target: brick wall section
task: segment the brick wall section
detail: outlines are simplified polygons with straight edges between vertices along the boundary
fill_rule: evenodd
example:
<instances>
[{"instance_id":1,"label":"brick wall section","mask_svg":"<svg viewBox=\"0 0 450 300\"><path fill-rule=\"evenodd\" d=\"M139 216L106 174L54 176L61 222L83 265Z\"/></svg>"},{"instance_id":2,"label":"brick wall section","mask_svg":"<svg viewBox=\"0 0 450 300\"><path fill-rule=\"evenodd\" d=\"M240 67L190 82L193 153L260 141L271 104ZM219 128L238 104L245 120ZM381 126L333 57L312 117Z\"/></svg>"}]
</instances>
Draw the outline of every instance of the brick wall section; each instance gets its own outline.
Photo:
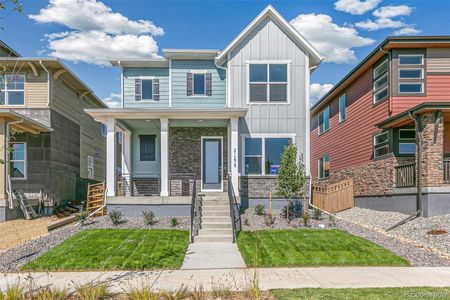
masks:
<instances>
[{"instance_id":1,"label":"brick wall section","mask_svg":"<svg viewBox=\"0 0 450 300\"><path fill-rule=\"evenodd\" d=\"M276 177L270 176L240 176L239 182L241 197L248 198L269 198L269 192L272 192L272 197L278 197L277 193L276 182Z\"/></svg>"},{"instance_id":2,"label":"brick wall section","mask_svg":"<svg viewBox=\"0 0 450 300\"><path fill-rule=\"evenodd\" d=\"M200 189L201 171L201 136L217 136L223 138L222 150L223 168L224 191L227 191L227 182L226 180L228 171L227 162L228 153L227 128L223 127L210 128L196 127L169 127L169 172L171 195L186 195L187 191L192 191L192 185L191 181L193 176L197 181L197 188ZM178 176L178 174L189 174L194 174L191 176Z\"/></svg>"},{"instance_id":3,"label":"brick wall section","mask_svg":"<svg viewBox=\"0 0 450 300\"><path fill-rule=\"evenodd\" d=\"M440 118L436 128L436 119L437 115L434 113L427 113L420 116L423 131L422 134L423 139L422 142L422 185L425 187L431 187L442 186L443 182L443 167L444 145L444 126L443 117ZM437 131L435 136L435 127Z\"/></svg>"},{"instance_id":4,"label":"brick wall section","mask_svg":"<svg viewBox=\"0 0 450 300\"><path fill-rule=\"evenodd\" d=\"M331 173L329 178L325 180L315 180L314 184L331 184L342 180L353 179L355 197L362 196L378 196L391 195L395 187L395 167L399 165L415 162L414 157L392 157L394 156L373 161L362 165L356 166L339 171Z\"/></svg>"}]
</instances>

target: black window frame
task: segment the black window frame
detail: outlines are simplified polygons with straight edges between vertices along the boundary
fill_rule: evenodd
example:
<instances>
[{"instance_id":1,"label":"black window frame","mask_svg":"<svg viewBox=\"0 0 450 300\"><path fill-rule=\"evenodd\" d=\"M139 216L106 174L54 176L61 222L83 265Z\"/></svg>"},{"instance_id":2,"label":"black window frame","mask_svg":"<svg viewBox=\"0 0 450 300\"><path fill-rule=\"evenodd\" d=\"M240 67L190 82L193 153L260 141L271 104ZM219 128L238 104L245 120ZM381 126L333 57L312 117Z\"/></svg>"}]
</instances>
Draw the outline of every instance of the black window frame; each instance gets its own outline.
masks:
<instances>
[{"instance_id":1,"label":"black window frame","mask_svg":"<svg viewBox=\"0 0 450 300\"><path fill-rule=\"evenodd\" d=\"M149 134L145 134L143 135L139 135L140 155L140 161L156 161L156 135ZM149 148L150 149L146 149L147 144L146 146L145 144L146 142L150 144L148 146Z\"/></svg>"},{"instance_id":2,"label":"black window frame","mask_svg":"<svg viewBox=\"0 0 450 300\"><path fill-rule=\"evenodd\" d=\"M329 154L326 154L324 155L318 159L318 178L321 179L326 179L330 177L330 162L331 162ZM328 169L325 169L326 165L326 161L328 161ZM325 159L326 158L328 159Z\"/></svg>"}]
</instances>

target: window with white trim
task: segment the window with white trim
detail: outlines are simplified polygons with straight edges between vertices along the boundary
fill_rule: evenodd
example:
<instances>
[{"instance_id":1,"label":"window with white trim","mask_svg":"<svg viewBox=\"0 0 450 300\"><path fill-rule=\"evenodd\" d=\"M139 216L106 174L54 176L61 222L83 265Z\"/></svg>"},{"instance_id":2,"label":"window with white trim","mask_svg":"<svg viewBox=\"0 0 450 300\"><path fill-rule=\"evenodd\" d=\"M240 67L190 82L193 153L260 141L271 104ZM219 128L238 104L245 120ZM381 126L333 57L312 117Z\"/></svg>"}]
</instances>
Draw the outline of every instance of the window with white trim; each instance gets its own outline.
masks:
<instances>
[{"instance_id":1,"label":"window with white trim","mask_svg":"<svg viewBox=\"0 0 450 300\"><path fill-rule=\"evenodd\" d=\"M277 137L269 137L251 137L245 138L244 147L244 175L277 175L280 166L282 153L283 153L285 148L293 138Z\"/></svg>"},{"instance_id":2,"label":"window with white trim","mask_svg":"<svg viewBox=\"0 0 450 300\"><path fill-rule=\"evenodd\" d=\"M330 159L329 155L325 155L318 159L318 171L319 179L324 179L329 177L330 175Z\"/></svg>"},{"instance_id":3,"label":"window with white trim","mask_svg":"<svg viewBox=\"0 0 450 300\"><path fill-rule=\"evenodd\" d=\"M26 179L27 175L27 158L26 149L27 151L26 143L22 142L15 142L11 144L10 155L9 165L10 163L10 174L11 178L18 179Z\"/></svg>"},{"instance_id":4,"label":"window with white trim","mask_svg":"<svg viewBox=\"0 0 450 300\"><path fill-rule=\"evenodd\" d=\"M275 103L288 101L288 65L284 64L270 63L272 64L256 63L249 64L249 102L273 102Z\"/></svg>"},{"instance_id":5,"label":"window with white trim","mask_svg":"<svg viewBox=\"0 0 450 300\"><path fill-rule=\"evenodd\" d=\"M101 124L100 127L100 132L103 137L106 137L107 135L107 126L105 124Z\"/></svg>"},{"instance_id":6,"label":"window with white trim","mask_svg":"<svg viewBox=\"0 0 450 300\"><path fill-rule=\"evenodd\" d=\"M93 156L88 155L87 158L87 170L88 178L90 179L94 179L94 160Z\"/></svg>"},{"instance_id":7,"label":"window with white trim","mask_svg":"<svg viewBox=\"0 0 450 300\"><path fill-rule=\"evenodd\" d=\"M142 101L152 101L153 99L153 79L142 79L141 82L141 89Z\"/></svg>"},{"instance_id":8,"label":"window with white trim","mask_svg":"<svg viewBox=\"0 0 450 300\"><path fill-rule=\"evenodd\" d=\"M416 152L416 134L415 129L399 129L399 154L415 154Z\"/></svg>"},{"instance_id":9,"label":"window with white trim","mask_svg":"<svg viewBox=\"0 0 450 300\"><path fill-rule=\"evenodd\" d=\"M400 54L399 57L399 65L423 65L424 61L424 55L420 54Z\"/></svg>"},{"instance_id":10,"label":"window with white trim","mask_svg":"<svg viewBox=\"0 0 450 300\"><path fill-rule=\"evenodd\" d=\"M385 59L382 63L373 69L373 103L375 104L382 101L388 97L389 75L389 60Z\"/></svg>"},{"instance_id":11,"label":"window with white trim","mask_svg":"<svg viewBox=\"0 0 450 300\"><path fill-rule=\"evenodd\" d=\"M206 74L204 73L194 73L193 76L193 95L196 96L202 96L206 95Z\"/></svg>"},{"instance_id":12,"label":"window with white trim","mask_svg":"<svg viewBox=\"0 0 450 300\"><path fill-rule=\"evenodd\" d=\"M339 121L340 123L344 121L345 121L346 117L346 94L344 94L339 97Z\"/></svg>"},{"instance_id":13,"label":"window with white trim","mask_svg":"<svg viewBox=\"0 0 450 300\"><path fill-rule=\"evenodd\" d=\"M423 79L423 69L399 69L399 78L402 79Z\"/></svg>"},{"instance_id":14,"label":"window with white trim","mask_svg":"<svg viewBox=\"0 0 450 300\"><path fill-rule=\"evenodd\" d=\"M322 111L318 114L318 133L319 135L329 130L330 126L330 107L328 106Z\"/></svg>"},{"instance_id":15,"label":"window with white trim","mask_svg":"<svg viewBox=\"0 0 450 300\"><path fill-rule=\"evenodd\" d=\"M399 83L399 92L402 93L423 93L423 83L406 83L402 82L404 83Z\"/></svg>"},{"instance_id":16,"label":"window with white trim","mask_svg":"<svg viewBox=\"0 0 450 300\"><path fill-rule=\"evenodd\" d=\"M378 134L373 137L373 157L376 158L384 156L388 154L389 154L389 132L384 132L379 134Z\"/></svg>"},{"instance_id":17,"label":"window with white trim","mask_svg":"<svg viewBox=\"0 0 450 300\"><path fill-rule=\"evenodd\" d=\"M25 75L14 74L16 75L6 75L0 76L0 105L24 105L24 99L25 79Z\"/></svg>"}]
</instances>

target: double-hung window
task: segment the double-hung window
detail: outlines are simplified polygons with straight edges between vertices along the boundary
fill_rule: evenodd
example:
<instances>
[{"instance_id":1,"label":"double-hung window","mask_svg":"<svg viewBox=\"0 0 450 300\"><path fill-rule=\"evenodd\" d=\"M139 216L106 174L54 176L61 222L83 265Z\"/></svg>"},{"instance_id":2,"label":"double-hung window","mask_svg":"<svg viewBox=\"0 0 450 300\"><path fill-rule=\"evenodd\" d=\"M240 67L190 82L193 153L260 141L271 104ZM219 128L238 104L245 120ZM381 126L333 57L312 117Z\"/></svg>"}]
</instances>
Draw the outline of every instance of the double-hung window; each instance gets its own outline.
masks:
<instances>
[{"instance_id":1,"label":"double-hung window","mask_svg":"<svg viewBox=\"0 0 450 300\"><path fill-rule=\"evenodd\" d=\"M415 154L416 150L415 129L399 129L399 154Z\"/></svg>"},{"instance_id":2,"label":"double-hung window","mask_svg":"<svg viewBox=\"0 0 450 300\"><path fill-rule=\"evenodd\" d=\"M249 103L277 103L288 102L288 64L284 63L271 63L267 64L263 63L251 63L249 66Z\"/></svg>"},{"instance_id":3,"label":"double-hung window","mask_svg":"<svg viewBox=\"0 0 450 300\"><path fill-rule=\"evenodd\" d=\"M5 75L0 77L0 105L24 105L25 101L24 102L25 76L23 75Z\"/></svg>"},{"instance_id":4,"label":"double-hung window","mask_svg":"<svg viewBox=\"0 0 450 300\"><path fill-rule=\"evenodd\" d=\"M330 159L329 155L325 155L318 159L318 169L319 179L321 179L328 178L330 175Z\"/></svg>"},{"instance_id":5,"label":"double-hung window","mask_svg":"<svg viewBox=\"0 0 450 300\"><path fill-rule=\"evenodd\" d=\"M154 135L139 135L140 143L140 161L155 161L156 157L156 144L155 146L156 136Z\"/></svg>"},{"instance_id":6,"label":"double-hung window","mask_svg":"<svg viewBox=\"0 0 450 300\"><path fill-rule=\"evenodd\" d=\"M151 79L142 79L141 82L142 82L141 89L142 101L152 101L153 99L153 80Z\"/></svg>"},{"instance_id":7,"label":"double-hung window","mask_svg":"<svg viewBox=\"0 0 450 300\"><path fill-rule=\"evenodd\" d=\"M20 142L11 143L10 158L9 165L10 163L10 174L11 178L18 179L26 179L27 175L27 168L26 163L27 159L26 150L26 143Z\"/></svg>"},{"instance_id":8,"label":"double-hung window","mask_svg":"<svg viewBox=\"0 0 450 300\"><path fill-rule=\"evenodd\" d=\"M330 108L329 106L319 113L318 118L318 131L319 135L329 130L330 126Z\"/></svg>"},{"instance_id":9,"label":"double-hung window","mask_svg":"<svg viewBox=\"0 0 450 300\"><path fill-rule=\"evenodd\" d=\"M291 140L291 138L277 137L250 137L245 139L245 152L244 171L245 175L277 175L281 161L281 157L284 150Z\"/></svg>"},{"instance_id":10,"label":"double-hung window","mask_svg":"<svg viewBox=\"0 0 450 300\"><path fill-rule=\"evenodd\" d=\"M399 75L399 83L398 90L400 94L404 93L408 94L412 93L415 94L424 92L424 55L420 54L404 54L399 56Z\"/></svg>"},{"instance_id":11,"label":"double-hung window","mask_svg":"<svg viewBox=\"0 0 450 300\"><path fill-rule=\"evenodd\" d=\"M205 96L206 94L206 77L204 73L194 73L193 76L193 95L196 96Z\"/></svg>"},{"instance_id":12,"label":"double-hung window","mask_svg":"<svg viewBox=\"0 0 450 300\"><path fill-rule=\"evenodd\" d=\"M341 122L345 121L346 117L346 94L344 94L340 96L339 101L339 122Z\"/></svg>"},{"instance_id":13,"label":"double-hung window","mask_svg":"<svg viewBox=\"0 0 450 300\"><path fill-rule=\"evenodd\" d=\"M389 132L384 132L379 134L378 134L373 137L373 157L376 158L384 156L388 154L389 152Z\"/></svg>"},{"instance_id":14,"label":"double-hung window","mask_svg":"<svg viewBox=\"0 0 450 300\"><path fill-rule=\"evenodd\" d=\"M373 103L375 104L380 102L385 99L389 96L388 88L389 84L389 60L385 59L383 62L373 69Z\"/></svg>"}]
</instances>

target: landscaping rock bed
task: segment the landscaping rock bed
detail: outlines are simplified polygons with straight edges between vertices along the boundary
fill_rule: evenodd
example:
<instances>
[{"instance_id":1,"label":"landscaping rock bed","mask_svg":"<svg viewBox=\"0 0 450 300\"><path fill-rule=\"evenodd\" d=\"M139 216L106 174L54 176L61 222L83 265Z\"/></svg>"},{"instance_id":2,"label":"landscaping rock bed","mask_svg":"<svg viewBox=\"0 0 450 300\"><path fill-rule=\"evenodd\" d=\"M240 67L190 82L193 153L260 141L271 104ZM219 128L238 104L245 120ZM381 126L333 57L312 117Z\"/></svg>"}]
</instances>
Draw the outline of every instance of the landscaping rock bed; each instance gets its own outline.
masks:
<instances>
[{"instance_id":1,"label":"landscaping rock bed","mask_svg":"<svg viewBox=\"0 0 450 300\"><path fill-rule=\"evenodd\" d=\"M72 224L50 232L46 235L24 243L18 246L0 253L0 272L7 272L18 271L22 266L35 259L39 256L57 246L70 237L83 230L92 229L107 229L111 228L136 229L179 229L188 230L190 226L190 217L176 217L178 224L177 226L172 226L172 217L156 217L157 224L150 226L146 226L141 218L129 218L117 226L113 225L108 216L104 216L87 221L84 226L74 226Z\"/></svg>"}]
</instances>

